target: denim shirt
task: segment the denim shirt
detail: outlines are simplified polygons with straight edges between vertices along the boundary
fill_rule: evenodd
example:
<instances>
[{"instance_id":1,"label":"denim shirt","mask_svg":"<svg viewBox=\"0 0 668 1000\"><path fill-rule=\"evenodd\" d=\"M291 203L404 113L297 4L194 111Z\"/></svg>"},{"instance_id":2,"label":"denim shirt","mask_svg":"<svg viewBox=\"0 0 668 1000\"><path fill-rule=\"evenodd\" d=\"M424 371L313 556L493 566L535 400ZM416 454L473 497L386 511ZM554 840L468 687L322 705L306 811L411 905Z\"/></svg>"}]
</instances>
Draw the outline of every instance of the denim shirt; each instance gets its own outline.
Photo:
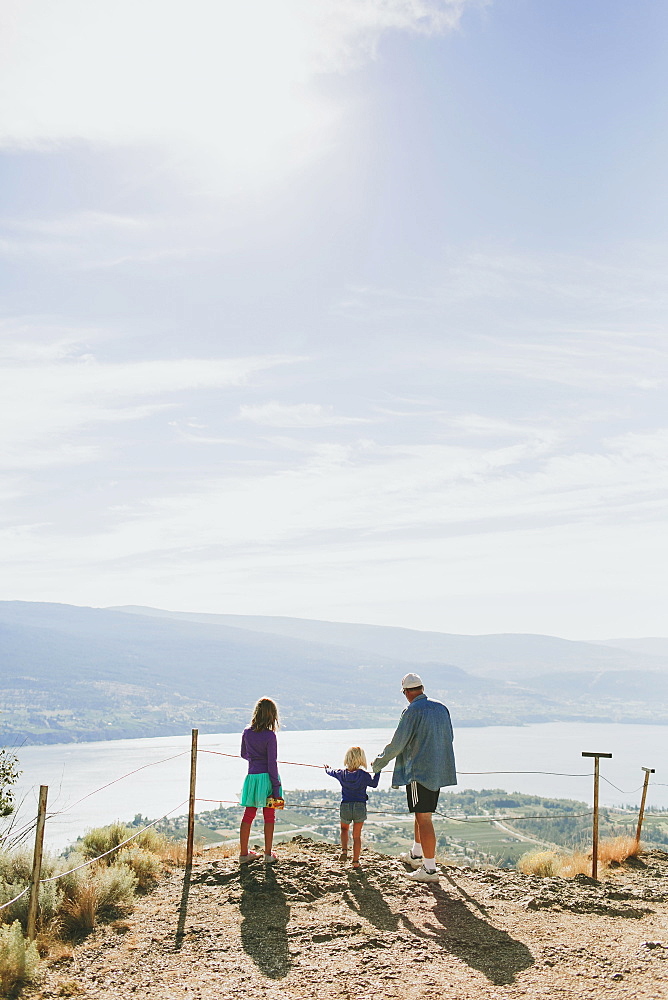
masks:
<instances>
[{"instance_id":1,"label":"denim shirt","mask_svg":"<svg viewBox=\"0 0 668 1000\"><path fill-rule=\"evenodd\" d=\"M435 792L442 787L457 784L457 780L453 747L453 731L449 711L445 705L420 694L404 710L392 740L370 766L375 773L381 771L392 759L396 758L392 782L393 787L406 785L414 780Z\"/></svg>"}]
</instances>

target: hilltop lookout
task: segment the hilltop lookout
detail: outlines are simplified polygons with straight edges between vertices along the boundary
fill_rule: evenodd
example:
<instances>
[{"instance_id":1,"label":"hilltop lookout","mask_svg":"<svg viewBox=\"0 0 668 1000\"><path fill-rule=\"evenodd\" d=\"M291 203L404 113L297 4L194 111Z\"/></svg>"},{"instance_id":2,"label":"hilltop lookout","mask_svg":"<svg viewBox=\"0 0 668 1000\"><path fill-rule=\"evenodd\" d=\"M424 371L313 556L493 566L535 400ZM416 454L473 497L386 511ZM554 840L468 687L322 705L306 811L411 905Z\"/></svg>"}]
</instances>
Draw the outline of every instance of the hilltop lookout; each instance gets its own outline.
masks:
<instances>
[{"instance_id":1,"label":"hilltop lookout","mask_svg":"<svg viewBox=\"0 0 668 1000\"><path fill-rule=\"evenodd\" d=\"M152 894L141 899L130 919L99 928L67 957L51 964L40 986L25 990L28 997L82 996L105 1000L172 1000L177 997L223 1000L260 997L269 1000L358 1000L362 998L483 1000L520 997L623 997L635 1000L659 1000L668 994L668 854L652 850L631 866L623 865L598 884L581 875L572 880L540 878L502 869L444 868L440 885L414 884L403 878L399 860L368 851L362 869L355 870L338 862L338 847L298 837L280 848L281 860L274 868L257 862L242 868L219 848L197 859L190 873L175 867Z\"/></svg>"}]
</instances>

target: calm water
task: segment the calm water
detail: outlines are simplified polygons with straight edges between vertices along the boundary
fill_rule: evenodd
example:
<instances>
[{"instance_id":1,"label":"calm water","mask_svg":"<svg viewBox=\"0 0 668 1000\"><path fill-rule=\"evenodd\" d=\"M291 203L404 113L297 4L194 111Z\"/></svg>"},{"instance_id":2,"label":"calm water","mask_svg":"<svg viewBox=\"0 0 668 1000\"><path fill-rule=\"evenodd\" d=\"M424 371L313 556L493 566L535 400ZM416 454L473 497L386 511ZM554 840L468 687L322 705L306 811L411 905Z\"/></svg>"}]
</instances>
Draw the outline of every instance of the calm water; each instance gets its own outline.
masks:
<instances>
[{"instance_id":1,"label":"calm water","mask_svg":"<svg viewBox=\"0 0 668 1000\"><path fill-rule=\"evenodd\" d=\"M648 804L668 807L668 779L668 726L553 723L520 727L459 728L456 733L457 766L460 770L459 789L503 788L531 794L591 800L592 778L534 774L466 774L462 772L503 771L553 771L590 775L592 762L581 757L582 750L612 752L612 761L602 761L601 774L620 788L621 792L602 781L601 804L637 803L643 776L641 766L656 767ZM174 809L173 816L182 814L187 810L190 735L177 737L29 747L20 750L20 765L23 771L17 793L25 797L20 815L34 815L39 784L49 785L49 811L68 810L46 822L46 842L52 849L64 847L86 828L119 819L131 820L137 812L154 818ZM350 745L363 745L370 761L393 734L388 728L281 732L279 738L280 760L341 766L343 754ZM220 802L234 804L246 773L246 762L202 752L198 761L197 796L214 802L199 802L199 810L214 808ZM280 768L284 789L338 788L317 768L283 764ZM240 737L233 734L200 736L200 748L238 755ZM137 767L144 769L76 803L82 797ZM390 787L391 767L382 774L380 788Z\"/></svg>"}]
</instances>

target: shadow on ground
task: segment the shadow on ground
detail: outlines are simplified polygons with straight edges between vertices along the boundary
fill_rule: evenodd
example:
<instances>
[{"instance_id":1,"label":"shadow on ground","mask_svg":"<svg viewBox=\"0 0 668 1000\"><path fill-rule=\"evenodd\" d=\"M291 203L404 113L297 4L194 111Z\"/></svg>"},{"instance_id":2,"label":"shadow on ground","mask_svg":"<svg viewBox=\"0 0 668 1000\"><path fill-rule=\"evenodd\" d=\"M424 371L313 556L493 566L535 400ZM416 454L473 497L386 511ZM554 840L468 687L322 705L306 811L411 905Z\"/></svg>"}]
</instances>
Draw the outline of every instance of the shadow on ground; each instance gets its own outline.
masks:
<instances>
[{"instance_id":1,"label":"shadow on ground","mask_svg":"<svg viewBox=\"0 0 668 1000\"><path fill-rule=\"evenodd\" d=\"M279 884L271 866L254 864L246 866L240 873L242 891L239 905L243 920L241 926L241 942L244 950L263 974L269 978L278 979L284 978L289 972L291 963L288 948L287 926L290 918L290 910L285 893Z\"/></svg>"},{"instance_id":2,"label":"shadow on ground","mask_svg":"<svg viewBox=\"0 0 668 1000\"><path fill-rule=\"evenodd\" d=\"M353 911L382 931L396 931L404 928L418 939L451 954L483 974L495 985L505 985L513 983L517 974L534 964L534 958L528 948L505 931L496 927L486 919L484 907L458 887L453 880L449 880L456 895L440 886L423 886L425 909L434 898L430 911L436 920L427 919L419 926L398 910L392 909L382 888L378 888L364 872L348 873L349 889L344 892L344 899Z\"/></svg>"},{"instance_id":3,"label":"shadow on ground","mask_svg":"<svg viewBox=\"0 0 668 1000\"><path fill-rule=\"evenodd\" d=\"M511 985L518 974L534 964L534 959L529 949L522 942L515 939L506 931L495 926L477 912L473 911L464 899L455 896L441 887L432 888L433 904L431 910L435 921L425 921L422 928L414 928L414 932L457 957L468 965L484 974L490 982L496 985Z\"/></svg>"}]
</instances>

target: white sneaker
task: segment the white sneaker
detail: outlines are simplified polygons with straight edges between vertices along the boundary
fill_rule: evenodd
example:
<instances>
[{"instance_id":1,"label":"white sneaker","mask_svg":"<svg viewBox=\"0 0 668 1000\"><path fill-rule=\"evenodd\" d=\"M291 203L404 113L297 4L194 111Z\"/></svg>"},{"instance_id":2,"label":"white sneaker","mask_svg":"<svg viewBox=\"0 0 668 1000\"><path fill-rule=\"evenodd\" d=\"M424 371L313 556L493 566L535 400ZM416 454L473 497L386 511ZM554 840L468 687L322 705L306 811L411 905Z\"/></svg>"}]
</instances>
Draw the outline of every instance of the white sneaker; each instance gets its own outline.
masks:
<instances>
[{"instance_id":1,"label":"white sneaker","mask_svg":"<svg viewBox=\"0 0 668 1000\"><path fill-rule=\"evenodd\" d=\"M400 853L399 858L406 864L415 869L422 867L423 863L423 856L415 857L412 852L412 851Z\"/></svg>"},{"instance_id":2,"label":"white sneaker","mask_svg":"<svg viewBox=\"0 0 668 1000\"><path fill-rule=\"evenodd\" d=\"M429 871L423 866L410 873L405 873L405 877L413 881L432 882L439 882L439 874L437 870Z\"/></svg>"}]
</instances>

